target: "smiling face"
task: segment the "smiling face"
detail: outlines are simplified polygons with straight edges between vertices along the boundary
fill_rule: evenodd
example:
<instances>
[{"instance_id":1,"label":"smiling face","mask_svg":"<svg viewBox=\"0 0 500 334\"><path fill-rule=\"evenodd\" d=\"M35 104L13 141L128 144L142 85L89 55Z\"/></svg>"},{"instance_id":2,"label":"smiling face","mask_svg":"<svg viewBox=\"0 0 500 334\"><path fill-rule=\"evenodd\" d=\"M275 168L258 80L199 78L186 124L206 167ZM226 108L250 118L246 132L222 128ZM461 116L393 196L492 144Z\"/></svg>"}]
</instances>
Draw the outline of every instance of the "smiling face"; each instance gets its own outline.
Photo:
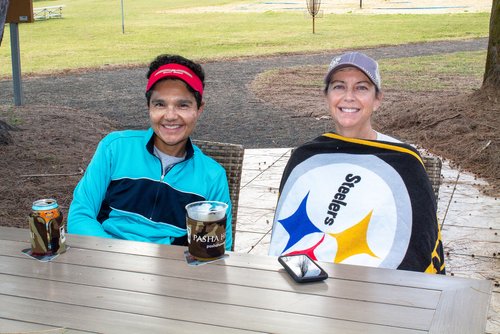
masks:
<instances>
[{"instance_id":1,"label":"smiling face","mask_svg":"<svg viewBox=\"0 0 500 334\"><path fill-rule=\"evenodd\" d=\"M189 91L184 81L167 79L158 82L154 85L150 101L149 110L150 121L155 134L154 145L161 151L169 155L180 157L184 155L186 142L193 131L197 121L202 112L204 107L204 103L198 108L193 93Z\"/></svg>"},{"instance_id":2,"label":"smiling face","mask_svg":"<svg viewBox=\"0 0 500 334\"><path fill-rule=\"evenodd\" d=\"M346 67L336 71L331 77L326 96L328 107L336 127L336 131L342 136L365 139L376 139L376 134L373 130L371 124L371 114L380 107L382 96L380 92L377 95L375 86L363 72L354 67Z\"/></svg>"}]
</instances>

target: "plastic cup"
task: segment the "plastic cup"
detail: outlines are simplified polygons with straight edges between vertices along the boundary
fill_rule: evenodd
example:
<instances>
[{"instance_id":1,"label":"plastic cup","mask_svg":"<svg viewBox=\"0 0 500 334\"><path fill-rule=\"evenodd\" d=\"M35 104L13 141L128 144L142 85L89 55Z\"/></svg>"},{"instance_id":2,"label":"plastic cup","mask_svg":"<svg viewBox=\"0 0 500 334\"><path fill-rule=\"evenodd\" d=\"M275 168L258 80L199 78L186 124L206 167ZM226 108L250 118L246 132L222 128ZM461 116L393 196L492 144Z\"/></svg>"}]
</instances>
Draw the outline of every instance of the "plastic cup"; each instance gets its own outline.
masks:
<instances>
[{"instance_id":1,"label":"plastic cup","mask_svg":"<svg viewBox=\"0 0 500 334\"><path fill-rule=\"evenodd\" d=\"M215 259L221 257L225 252L226 229L227 211L228 206L226 203L214 201L201 201L191 203L186 206L186 219L188 246L188 251L192 256L201 261L206 261Z\"/></svg>"}]
</instances>

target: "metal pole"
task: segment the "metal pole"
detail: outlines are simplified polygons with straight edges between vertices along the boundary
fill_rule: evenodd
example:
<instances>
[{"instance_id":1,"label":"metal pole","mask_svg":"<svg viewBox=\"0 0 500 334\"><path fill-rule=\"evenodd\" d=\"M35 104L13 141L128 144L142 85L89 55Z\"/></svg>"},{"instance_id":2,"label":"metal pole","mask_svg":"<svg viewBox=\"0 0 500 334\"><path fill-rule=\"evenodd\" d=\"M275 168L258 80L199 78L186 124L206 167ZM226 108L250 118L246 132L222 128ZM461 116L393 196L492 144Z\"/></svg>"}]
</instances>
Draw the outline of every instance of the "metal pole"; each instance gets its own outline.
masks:
<instances>
[{"instance_id":1,"label":"metal pole","mask_svg":"<svg viewBox=\"0 0 500 334\"><path fill-rule=\"evenodd\" d=\"M20 59L19 36L18 23L10 23L10 31L11 49L12 71L13 82L14 90L14 102L16 106L21 106L23 103L23 94L21 78L21 64Z\"/></svg>"},{"instance_id":2,"label":"metal pole","mask_svg":"<svg viewBox=\"0 0 500 334\"><path fill-rule=\"evenodd\" d=\"M124 9L123 0L121 0L121 9L122 25L122 33L123 35L125 31L124 26Z\"/></svg>"},{"instance_id":3,"label":"metal pole","mask_svg":"<svg viewBox=\"0 0 500 334\"><path fill-rule=\"evenodd\" d=\"M360 9L362 9L362 0L360 0Z\"/></svg>"}]
</instances>

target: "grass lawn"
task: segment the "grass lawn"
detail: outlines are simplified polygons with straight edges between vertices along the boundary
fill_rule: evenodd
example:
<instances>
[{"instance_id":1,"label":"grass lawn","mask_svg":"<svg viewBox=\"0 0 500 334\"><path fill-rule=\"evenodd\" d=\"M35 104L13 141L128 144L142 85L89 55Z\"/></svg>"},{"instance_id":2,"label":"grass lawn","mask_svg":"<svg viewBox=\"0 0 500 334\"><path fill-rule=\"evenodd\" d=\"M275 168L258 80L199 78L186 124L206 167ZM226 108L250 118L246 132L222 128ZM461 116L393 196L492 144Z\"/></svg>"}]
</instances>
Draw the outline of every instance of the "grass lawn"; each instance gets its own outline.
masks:
<instances>
[{"instance_id":1,"label":"grass lawn","mask_svg":"<svg viewBox=\"0 0 500 334\"><path fill-rule=\"evenodd\" d=\"M63 18L19 25L22 70L23 74L34 73L44 73L69 69L95 67L111 65L145 64L161 53L176 53L201 61L238 57L282 53L315 52L381 45L389 45L427 41L488 37L489 13L444 14L440 15L386 15L326 14L316 22L316 34L312 34L310 19L302 13L288 12L240 13L182 12L182 9L198 6L200 2L192 0L186 1L159 0L137 1L124 0L125 33L122 33L122 21L120 1L96 0L62 0L42 1L34 0L34 7L64 5ZM0 48L0 77L11 76L11 70L9 25L6 25L3 42ZM203 0L203 6L246 2L244 1Z\"/></svg>"}]
</instances>

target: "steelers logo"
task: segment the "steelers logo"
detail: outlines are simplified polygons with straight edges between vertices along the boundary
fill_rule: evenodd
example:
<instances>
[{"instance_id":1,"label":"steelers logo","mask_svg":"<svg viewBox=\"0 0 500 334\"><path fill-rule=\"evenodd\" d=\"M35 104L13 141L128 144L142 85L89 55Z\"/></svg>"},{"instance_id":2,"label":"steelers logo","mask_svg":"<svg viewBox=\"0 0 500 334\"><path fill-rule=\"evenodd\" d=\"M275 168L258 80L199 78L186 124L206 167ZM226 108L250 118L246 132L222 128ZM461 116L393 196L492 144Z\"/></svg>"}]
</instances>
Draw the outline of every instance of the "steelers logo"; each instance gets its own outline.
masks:
<instances>
[{"instance_id":1,"label":"steelers logo","mask_svg":"<svg viewBox=\"0 0 500 334\"><path fill-rule=\"evenodd\" d=\"M402 178L394 168L383 160L373 155L337 154L317 154L296 166L288 177L280 196L280 200L276 212L270 254L277 255L285 253L304 252L321 261L390 268L395 268L401 263L409 245L412 228L412 210L410 198Z\"/></svg>"}]
</instances>

